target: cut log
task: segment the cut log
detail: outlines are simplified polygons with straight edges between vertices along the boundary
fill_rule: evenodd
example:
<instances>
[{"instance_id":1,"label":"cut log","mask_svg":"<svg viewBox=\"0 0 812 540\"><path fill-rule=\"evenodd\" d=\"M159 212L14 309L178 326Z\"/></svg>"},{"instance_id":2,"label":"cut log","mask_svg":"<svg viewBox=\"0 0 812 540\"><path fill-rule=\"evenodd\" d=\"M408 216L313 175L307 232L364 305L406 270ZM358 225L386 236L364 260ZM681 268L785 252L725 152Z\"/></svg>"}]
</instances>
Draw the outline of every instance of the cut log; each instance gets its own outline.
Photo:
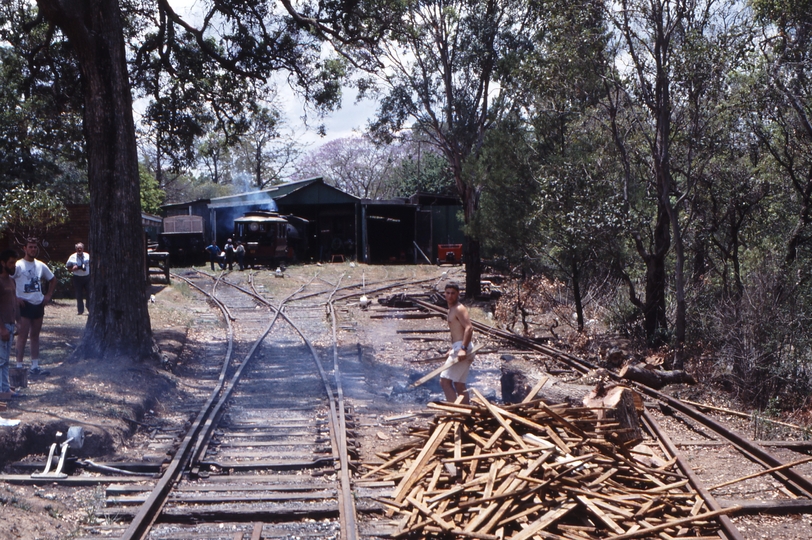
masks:
<instances>
[{"instance_id":1,"label":"cut log","mask_svg":"<svg viewBox=\"0 0 812 540\"><path fill-rule=\"evenodd\" d=\"M655 389L660 389L667 385L684 383L687 384L696 384L695 379L685 371L679 370L666 371L657 369L649 369L635 365L625 365L618 374L623 379L631 380Z\"/></svg>"},{"instance_id":2,"label":"cut log","mask_svg":"<svg viewBox=\"0 0 812 540\"><path fill-rule=\"evenodd\" d=\"M502 399L504 403L509 404L521 403L526 395L530 392L531 388L527 376L520 370L516 368L507 366L501 366L501 385Z\"/></svg>"},{"instance_id":3,"label":"cut log","mask_svg":"<svg viewBox=\"0 0 812 540\"><path fill-rule=\"evenodd\" d=\"M636 444L644 440L635 404L634 391L624 386L615 386L607 390L602 383L596 386L593 391L584 398L583 402L586 407L598 409L597 414L599 420L606 421L618 424L618 428L606 433L606 438L619 445Z\"/></svg>"}]
</instances>

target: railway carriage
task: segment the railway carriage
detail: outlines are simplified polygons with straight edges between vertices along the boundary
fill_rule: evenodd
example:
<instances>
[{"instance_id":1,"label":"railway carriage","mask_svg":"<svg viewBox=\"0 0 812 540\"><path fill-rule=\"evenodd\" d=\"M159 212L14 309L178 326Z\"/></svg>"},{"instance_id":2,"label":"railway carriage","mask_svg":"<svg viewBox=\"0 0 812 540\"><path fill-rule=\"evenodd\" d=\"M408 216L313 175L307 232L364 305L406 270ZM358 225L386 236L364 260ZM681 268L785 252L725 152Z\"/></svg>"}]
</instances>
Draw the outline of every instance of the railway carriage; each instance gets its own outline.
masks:
<instances>
[{"instance_id":1,"label":"railway carriage","mask_svg":"<svg viewBox=\"0 0 812 540\"><path fill-rule=\"evenodd\" d=\"M177 266L203 264L206 258L204 251L206 240L204 236L204 222L202 216L190 215L178 215L163 218L163 231L159 236L159 249L168 253L172 265Z\"/></svg>"}]
</instances>

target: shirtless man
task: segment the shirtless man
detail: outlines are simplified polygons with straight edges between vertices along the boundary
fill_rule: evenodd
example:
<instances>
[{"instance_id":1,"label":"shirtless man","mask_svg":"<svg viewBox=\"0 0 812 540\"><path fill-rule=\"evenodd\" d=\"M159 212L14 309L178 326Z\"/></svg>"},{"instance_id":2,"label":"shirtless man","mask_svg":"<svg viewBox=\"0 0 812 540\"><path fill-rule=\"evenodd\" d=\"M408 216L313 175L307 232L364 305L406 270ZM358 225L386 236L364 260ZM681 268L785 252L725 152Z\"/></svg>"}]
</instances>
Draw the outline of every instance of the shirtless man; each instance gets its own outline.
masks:
<instances>
[{"instance_id":1,"label":"shirtless man","mask_svg":"<svg viewBox=\"0 0 812 540\"><path fill-rule=\"evenodd\" d=\"M462 403L467 404L469 400L466 384L468 373L475 356L471 352L473 348L472 344L473 328L467 308L459 303L459 284L450 281L445 287L445 297L449 306L448 313L448 322L451 335L452 347L448 354L448 358L446 363L447 369L440 374L440 383L448 402L454 402L460 394L463 398Z\"/></svg>"}]
</instances>

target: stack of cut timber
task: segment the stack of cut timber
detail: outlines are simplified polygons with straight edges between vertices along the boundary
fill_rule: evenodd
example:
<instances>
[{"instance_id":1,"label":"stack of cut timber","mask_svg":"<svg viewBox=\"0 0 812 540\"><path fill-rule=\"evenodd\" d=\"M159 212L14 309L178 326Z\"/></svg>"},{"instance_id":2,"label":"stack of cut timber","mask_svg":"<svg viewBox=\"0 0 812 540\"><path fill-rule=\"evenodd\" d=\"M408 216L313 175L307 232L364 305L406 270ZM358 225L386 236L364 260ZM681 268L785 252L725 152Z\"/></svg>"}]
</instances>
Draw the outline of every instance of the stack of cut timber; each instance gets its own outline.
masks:
<instances>
[{"instance_id":1,"label":"stack of cut timber","mask_svg":"<svg viewBox=\"0 0 812 540\"><path fill-rule=\"evenodd\" d=\"M439 411L429 429L414 433L420 438L378 455L380 463L367 464L363 478L397 482L391 497L383 499L388 516L396 520L400 538L463 537L483 539L566 539L579 540L603 538L718 538L715 517L732 509L710 513L701 498L689 488L687 479L675 468L674 461L651 460L651 454L630 448L634 440L622 445L616 445L618 424L598 417L595 409L546 404L539 400L499 407L489 402L474 390L476 398L472 405L433 403L428 407Z\"/></svg>"}]
</instances>

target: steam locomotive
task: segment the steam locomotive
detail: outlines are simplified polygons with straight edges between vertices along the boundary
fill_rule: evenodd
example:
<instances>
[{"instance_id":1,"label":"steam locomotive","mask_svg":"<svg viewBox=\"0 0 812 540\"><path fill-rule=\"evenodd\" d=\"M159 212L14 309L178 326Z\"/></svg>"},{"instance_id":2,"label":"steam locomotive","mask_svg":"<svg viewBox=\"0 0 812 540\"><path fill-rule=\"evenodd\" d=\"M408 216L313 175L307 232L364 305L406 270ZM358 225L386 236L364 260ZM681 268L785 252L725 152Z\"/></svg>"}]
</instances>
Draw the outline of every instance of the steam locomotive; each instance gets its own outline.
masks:
<instances>
[{"instance_id":1,"label":"steam locomotive","mask_svg":"<svg viewBox=\"0 0 812 540\"><path fill-rule=\"evenodd\" d=\"M234 239L244 244L246 252L245 257L246 264L278 264L282 262L292 262L301 256L302 252L307 249L305 231L308 221L295 216L284 216L272 211L257 210L248 212L234 221Z\"/></svg>"}]
</instances>

